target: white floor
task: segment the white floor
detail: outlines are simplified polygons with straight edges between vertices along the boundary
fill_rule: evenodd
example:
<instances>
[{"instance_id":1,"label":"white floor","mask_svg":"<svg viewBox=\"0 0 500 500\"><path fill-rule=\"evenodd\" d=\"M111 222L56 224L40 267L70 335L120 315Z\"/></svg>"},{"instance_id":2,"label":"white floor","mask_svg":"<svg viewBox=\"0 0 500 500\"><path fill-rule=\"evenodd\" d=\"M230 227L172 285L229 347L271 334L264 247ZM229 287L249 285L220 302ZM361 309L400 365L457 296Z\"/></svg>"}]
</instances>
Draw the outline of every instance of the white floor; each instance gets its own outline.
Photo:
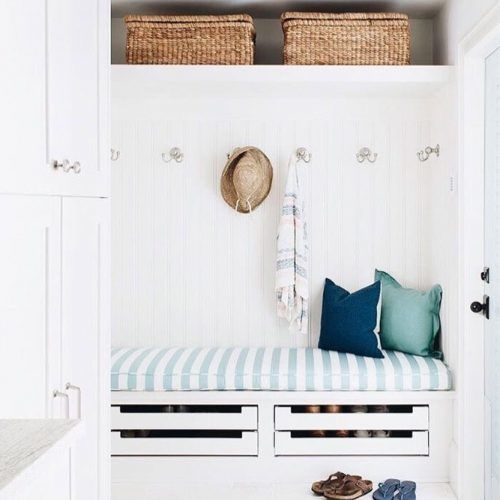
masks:
<instances>
[{"instance_id":1,"label":"white floor","mask_svg":"<svg viewBox=\"0 0 500 500\"><path fill-rule=\"evenodd\" d=\"M266 485L258 484L244 484L210 485L196 483L170 486L160 485L136 486L129 484L113 485L112 500L126 500L147 498L147 500L189 500L193 499L214 500L303 500L314 498L319 499L309 491L309 485L295 483L283 485L273 484ZM457 500L449 486L444 484L420 484L417 488L417 500ZM371 499L371 493L362 498Z\"/></svg>"}]
</instances>

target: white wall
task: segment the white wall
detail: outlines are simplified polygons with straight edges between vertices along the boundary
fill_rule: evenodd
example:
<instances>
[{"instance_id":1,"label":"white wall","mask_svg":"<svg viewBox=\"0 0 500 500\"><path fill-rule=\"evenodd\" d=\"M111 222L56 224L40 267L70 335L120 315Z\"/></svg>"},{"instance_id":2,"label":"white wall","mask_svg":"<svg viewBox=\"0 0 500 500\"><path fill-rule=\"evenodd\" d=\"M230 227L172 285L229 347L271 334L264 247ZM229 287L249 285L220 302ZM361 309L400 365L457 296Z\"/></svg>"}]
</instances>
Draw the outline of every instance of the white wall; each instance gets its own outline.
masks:
<instances>
[{"instance_id":1,"label":"white wall","mask_svg":"<svg viewBox=\"0 0 500 500\"><path fill-rule=\"evenodd\" d=\"M449 0L438 16L435 21L435 53L434 58L437 63L442 64L455 64L457 61L458 49L458 45L461 40L487 12L497 4L497 0Z\"/></svg>"},{"instance_id":2,"label":"white wall","mask_svg":"<svg viewBox=\"0 0 500 500\"><path fill-rule=\"evenodd\" d=\"M327 275L351 291L372 283L375 266L390 272L407 286L425 288L440 280L445 291L443 313L446 351L453 340L456 248L455 237L455 195L448 190L454 163L449 155L455 144L432 113L436 102L426 99L340 99L288 101L236 99L228 95L224 100L225 108L217 107L217 101L179 100L168 99L148 103L116 98L113 102L113 147L121 151L120 160L113 164L112 188L113 206L113 335L115 344L238 345L316 345L318 336L323 282ZM274 287L277 227L289 156L298 146L305 146L313 153L314 163L301 169L309 199L311 322L310 338L289 333L286 325L276 317ZM219 184L227 153L235 147L250 144L262 148L272 161L275 176L270 196L252 216L237 214L220 197ZM416 151L439 142L446 153L442 158L419 163ZM161 152L180 145L186 155L183 164L161 162ZM358 165L354 155L364 145L379 153L377 163Z\"/></svg>"}]
</instances>

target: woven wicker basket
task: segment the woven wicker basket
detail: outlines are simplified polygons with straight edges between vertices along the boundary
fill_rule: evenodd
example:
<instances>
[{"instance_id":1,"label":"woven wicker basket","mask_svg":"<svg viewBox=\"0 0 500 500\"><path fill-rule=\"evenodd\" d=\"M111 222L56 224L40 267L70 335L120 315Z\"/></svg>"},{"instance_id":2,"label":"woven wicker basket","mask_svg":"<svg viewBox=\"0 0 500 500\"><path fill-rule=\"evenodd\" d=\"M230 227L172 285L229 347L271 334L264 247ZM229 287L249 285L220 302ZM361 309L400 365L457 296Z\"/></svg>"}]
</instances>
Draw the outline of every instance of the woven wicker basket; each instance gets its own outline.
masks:
<instances>
[{"instance_id":1,"label":"woven wicker basket","mask_svg":"<svg viewBox=\"0 0 500 500\"><path fill-rule=\"evenodd\" d=\"M281 19L285 37L284 56L284 64L323 65L405 65L410 63L410 40L408 16L400 14L382 13L365 14L359 13L345 14L308 13L285 12Z\"/></svg>"},{"instance_id":2,"label":"woven wicker basket","mask_svg":"<svg viewBox=\"0 0 500 500\"><path fill-rule=\"evenodd\" d=\"M225 16L126 16L125 20L127 27L127 44L126 51L128 64L182 64L197 65L223 64L230 65L253 64L254 52L255 31L252 18L247 15L229 15Z\"/></svg>"}]
</instances>

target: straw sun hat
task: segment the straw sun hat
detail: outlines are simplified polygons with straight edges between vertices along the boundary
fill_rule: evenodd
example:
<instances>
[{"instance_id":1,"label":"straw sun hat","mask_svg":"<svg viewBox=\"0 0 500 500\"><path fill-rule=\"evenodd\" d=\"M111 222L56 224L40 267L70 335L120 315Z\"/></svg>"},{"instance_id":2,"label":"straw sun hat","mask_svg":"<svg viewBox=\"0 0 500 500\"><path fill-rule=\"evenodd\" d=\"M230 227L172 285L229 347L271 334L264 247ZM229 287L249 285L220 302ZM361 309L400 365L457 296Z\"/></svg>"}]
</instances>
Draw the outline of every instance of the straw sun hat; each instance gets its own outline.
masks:
<instances>
[{"instance_id":1,"label":"straw sun hat","mask_svg":"<svg viewBox=\"0 0 500 500\"><path fill-rule=\"evenodd\" d=\"M241 213L249 213L256 209L264 200L268 195L271 189L273 173L271 162L263 152L255 147L249 146L235 149L229 157L221 177L221 190L224 200L234 209Z\"/></svg>"}]
</instances>

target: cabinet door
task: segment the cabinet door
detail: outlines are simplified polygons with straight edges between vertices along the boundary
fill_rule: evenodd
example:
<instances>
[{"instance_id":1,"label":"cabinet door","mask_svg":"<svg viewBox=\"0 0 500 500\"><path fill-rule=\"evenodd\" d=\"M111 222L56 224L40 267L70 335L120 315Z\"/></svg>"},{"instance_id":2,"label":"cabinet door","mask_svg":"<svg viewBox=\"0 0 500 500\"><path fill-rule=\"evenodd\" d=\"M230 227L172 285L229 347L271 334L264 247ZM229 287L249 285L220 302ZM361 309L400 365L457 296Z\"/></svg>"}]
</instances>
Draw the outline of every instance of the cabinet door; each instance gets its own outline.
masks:
<instances>
[{"instance_id":1,"label":"cabinet door","mask_svg":"<svg viewBox=\"0 0 500 500\"><path fill-rule=\"evenodd\" d=\"M60 163L67 159L70 167L79 162L79 174L75 168L71 168L66 172L62 167L55 170L55 185L58 193L87 196L108 196L108 170L109 149L106 135L107 93L109 40L107 35L109 28L105 22L108 18L110 6L108 0L47 0L47 98L48 150L49 160L56 160Z\"/></svg>"},{"instance_id":2,"label":"cabinet door","mask_svg":"<svg viewBox=\"0 0 500 500\"><path fill-rule=\"evenodd\" d=\"M4 404L0 404L0 418L39 418L52 416L52 390L59 386L60 244L60 200L53 197L38 197L2 195L0 199L0 391Z\"/></svg>"},{"instance_id":3,"label":"cabinet door","mask_svg":"<svg viewBox=\"0 0 500 500\"><path fill-rule=\"evenodd\" d=\"M103 199L81 198L64 198L62 213L62 359L63 387L68 383L80 389L69 388L71 418L79 418L79 397L81 397L81 424L83 433L77 444L72 450L73 500L103 499L108 497L105 492L107 470L109 430L109 371L108 367L109 349L109 311L108 282L109 278L108 237L108 201Z\"/></svg>"},{"instance_id":4,"label":"cabinet door","mask_svg":"<svg viewBox=\"0 0 500 500\"><path fill-rule=\"evenodd\" d=\"M56 446L47 451L27 469L23 471L5 488L0 491L0 500L71 500L70 462L69 449L56 444Z\"/></svg>"},{"instance_id":5,"label":"cabinet door","mask_svg":"<svg viewBox=\"0 0 500 500\"><path fill-rule=\"evenodd\" d=\"M61 194L92 196L107 196L109 191L109 147L107 135L109 53L109 0L22 0L2 0L4 25L0 31L0 45L2 49L2 78L0 82L0 130L2 138L2 164L0 168L0 194ZM78 175L72 167L66 172L61 166L66 158L71 166L78 160L81 169ZM51 160L57 160L61 168L53 168Z\"/></svg>"},{"instance_id":6,"label":"cabinet door","mask_svg":"<svg viewBox=\"0 0 500 500\"><path fill-rule=\"evenodd\" d=\"M53 175L46 163L45 74L45 4L38 0L7 0L2 2L2 15L5 22L0 31L0 42L2 58L2 77L0 81L0 125L2 152L2 163L0 167L0 193L26 193L35 190L46 191Z\"/></svg>"}]
</instances>

